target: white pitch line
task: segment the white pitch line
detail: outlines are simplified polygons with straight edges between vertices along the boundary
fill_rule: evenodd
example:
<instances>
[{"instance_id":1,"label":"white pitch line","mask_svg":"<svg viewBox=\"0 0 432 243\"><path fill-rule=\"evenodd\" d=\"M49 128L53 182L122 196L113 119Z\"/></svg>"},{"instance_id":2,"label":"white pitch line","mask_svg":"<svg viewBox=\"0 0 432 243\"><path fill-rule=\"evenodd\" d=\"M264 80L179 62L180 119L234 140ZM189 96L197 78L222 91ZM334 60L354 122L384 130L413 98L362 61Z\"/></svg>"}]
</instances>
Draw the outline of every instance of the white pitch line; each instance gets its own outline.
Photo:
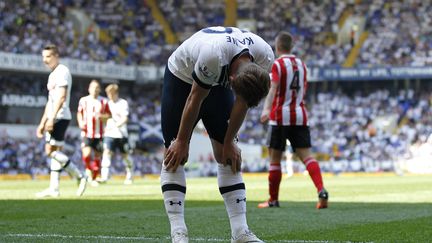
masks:
<instances>
[{"instance_id":1,"label":"white pitch line","mask_svg":"<svg viewBox=\"0 0 432 243\"><path fill-rule=\"evenodd\" d=\"M119 236L107 236L103 235L83 236L72 235L50 234L7 234L6 237L21 238L41 238L50 237L54 238L75 239L94 239L117 240L137 241L150 240L155 241L162 240L170 240L170 237L153 237L139 236L135 237ZM338 241L330 240L326 241L316 240L271 240L266 242L287 243L318 243L341 242L351 242L349 241ZM190 238L191 241L208 242L225 242L229 241L228 239L212 238L204 238L200 237L198 238Z\"/></svg>"}]
</instances>

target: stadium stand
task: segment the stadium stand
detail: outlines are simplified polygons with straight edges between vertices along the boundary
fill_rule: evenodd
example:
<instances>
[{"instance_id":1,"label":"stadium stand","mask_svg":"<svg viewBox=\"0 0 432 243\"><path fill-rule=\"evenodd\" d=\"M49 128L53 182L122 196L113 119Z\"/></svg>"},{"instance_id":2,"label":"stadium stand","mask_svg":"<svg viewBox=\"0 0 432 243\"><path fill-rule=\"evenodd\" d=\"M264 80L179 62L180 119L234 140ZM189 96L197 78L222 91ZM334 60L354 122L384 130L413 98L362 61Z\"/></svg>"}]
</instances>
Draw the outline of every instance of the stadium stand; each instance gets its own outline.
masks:
<instances>
[{"instance_id":1,"label":"stadium stand","mask_svg":"<svg viewBox=\"0 0 432 243\"><path fill-rule=\"evenodd\" d=\"M0 0L0 50L4 53L40 55L41 48L49 40L60 46L62 56L76 60L129 65L138 67L147 66L164 67L168 57L178 44L198 29L212 25L224 25L227 14L224 1L184 0L171 0L149 1L140 0L48 1L37 0L19 1L13 4ZM236 20L251 23L255 31L272 45L274 37L280 30L290 31L296 38L294 52L306 61L312 72L316 67L341 68L352 55L351 66L355 68L398 67L430 67L432 63L432 42L431 36L432 7L422 0L384 1L299 1L267 0L259 1L237 0ZM324 163L323 170L332 171L375 171L392 169L388 162L408 155L410 145L425 143L432 130L432 102L430 76L426 77L388 78L393 82L374 84L380 78L341 83L325 80L312 80L310 87L315 90L308 97L311 128L315 153L319 154L322 161L342 161L337 169L334 163ZM41 140L13 138L0 131L0 173L47 173L46 159L43 154ZM144 123L155 129L160 123L160 79L156 79L152 85L120 80L122 96L129 101L131 112L130 121L137 126L140 134ZM31 70L24 72L0 70L0 89L3 94L46 96L46 74L36 74ZM6 105L0 105L0 124L35 124L41 113L41 107L32 108ZM258 123L261 107L250 110L239 138L244 144L265 145L266 127ZM144 150L137 149L133 155L138 162L136 169L138 173L158 173L162 154L145 151L147 144L143 143ZM86 93L88 78L76 75L74 79L71 104L72 111L76 111L78 97ZM343 42L339 38L345 26L360 19L365 26L359 26L358 33ZM159 9L176 38L177 42L168 41L167 31L154 15L153 7ZM265 171L266 162L261 159L245 165L249 171ZM203 175L214 173L210 157L206 153L203 157ZM79 138L71 136L68 140L69 152L79 151ZM113 166L119 172L122 165L118 163ZM368 91L356 92L370 86ZM157 138L148 143L158 143ZM29 114L22 117L16 114ZM79 160L77 153L73 158ZM101 80L106 83L113 80Z\"/></svg>"}]
</instances>

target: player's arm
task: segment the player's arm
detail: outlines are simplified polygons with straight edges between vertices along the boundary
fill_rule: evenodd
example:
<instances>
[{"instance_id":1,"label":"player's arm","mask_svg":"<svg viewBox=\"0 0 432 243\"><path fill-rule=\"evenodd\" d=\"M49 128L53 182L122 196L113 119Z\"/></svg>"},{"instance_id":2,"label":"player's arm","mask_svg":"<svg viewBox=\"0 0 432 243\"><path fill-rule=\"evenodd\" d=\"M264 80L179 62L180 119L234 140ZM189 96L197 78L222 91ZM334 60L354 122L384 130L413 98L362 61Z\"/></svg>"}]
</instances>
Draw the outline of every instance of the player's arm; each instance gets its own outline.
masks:
<instances>
[{"instance_id":1,"label":"player's arm","mask_svg":"<svg viewBox=\"0 0 432 243\"><path fill-rule=\"evenodd\" d=\"M164 161L167 170L172 170L174 173L180 164L183 164L187 161L189 148L189 139L196 121L203 101L207 96L211 90L202 87L196 82L192 83L192 88L188 97L186 101L181 120L178 133L176 139L172 143L166 152Z\"/></svg>"},{"instance_id":2,"label":"player's arm","mask_svg":"<svg viewBox=\"0 0 432 243\"><path fill-rule=\"evenodd\" d=\"M84 112L83 101L84 100L80 99L77 113L77 121L78 125L81 130L85 130L85 123L83 113Z\"/></svg>"},{"instance_id":3,"label":"player's arm","mask_svg":"<svg viewBox=\"0 0 432 243\"><path fill-rule=\"evenodd\" d=\"M36 135L38 138L42 138L43 137L43 133L45 128L45 125L47 121L48 103L50 101L48 101L45 106L44 112L42 116L41 120L38 127L37 128Z\"/></svg>"},{"instance_id":4,"label":"player's arm","mask_svg":"<svg viewBox=\"0 0 432 243\"><path fill-rule=\"evenodd\" d=\"M129 108L126 102L126 105L123 110L119 120L117 120L115 124L116 124L117 127L121 127L122 126L128 122Z\"/></svg>"},{"instance_id":5,"label":"player's arm","mask_svg":"<svg viewBox=\"0 0 432 243\"><path fill-rule=\"evenodd\" d=\"M128 122L128 116L126 116L122 115L120 119L115 122L117 123L115 123L117 127L121 127L122 126Z\"/></svg>"},{"instance_id":6,"label":"player's arm","mask_svg":"<svg viewBox=\"0 0 432 243\"><path fill-rule=\"evenodd\" d=\"M272 104L278 88L279 86L280 68L278 63L274 62L273 66L272 64L272 69L270 77L271 77L271 83L270 87L269 92L266 97L261 115L261 119L260 119L262 123L267 123L269 119L270 111L271 113Z\"/></svg>"},{"instance_id":7,"label":"player's arm","mask_svg":"<svg viewBox=\"0 0 432 243\"><path fill-rule=\"evenodd\" d=\"M203 45L201 47L199 56L197 59L192 76L193 80L192 87L184 107L178 133L176 138L167 150L165 156L164 164L167 166L167 170L171 170L175 172L178 166L185 163L188 159L189 147L189 141L203 101L208 95L213 84L217 79L218 73L220 73L220 62L218 57L211 46Z\"/></svg>"},{"instance_id":8,"label":"player's arm","mask_svg":"<svg viewBox=\"0 0 432 243\"><path fill-rule=\"evenodd\" d=\"M242 159L240 150L236 144L236 137L241 126L246 116L248 110L248 106L246 102L241 96L237 96L232 109L230 116L228 127L225 135L223 147L223 156L222 160L225 166L227 164L231 166L232 173L238 173L241 169L241 163Z\"/></svg>"},{"instance_id":9,"label":"player's arm","mask_svg":"<svg viewBox=\"0 0 432 243\"><path fill-rule=\"evenodd\" d=\"M263 123L267 123L269 119L269 116L271 111L272 103L274 99L275 95L279 85L279 83L271 82L271 83L268 95L266 97L261 115L261 122Z\"/></svg>"},{"instance_id":10,"label":"player's arm","mask_svg":"<svg viewBox=\"0 0 432 243\"><path fill-rule=\"evenodd\" d=\"M57 114L63 105L66 99L67 93L67 86L62 86L57 89L59 99L54 101L53 108L53 113L52 117L48 118L45 125L45 130L48 131L52 131L54 126L54 121L57 115Z\"/></svg>"}]
</instances>

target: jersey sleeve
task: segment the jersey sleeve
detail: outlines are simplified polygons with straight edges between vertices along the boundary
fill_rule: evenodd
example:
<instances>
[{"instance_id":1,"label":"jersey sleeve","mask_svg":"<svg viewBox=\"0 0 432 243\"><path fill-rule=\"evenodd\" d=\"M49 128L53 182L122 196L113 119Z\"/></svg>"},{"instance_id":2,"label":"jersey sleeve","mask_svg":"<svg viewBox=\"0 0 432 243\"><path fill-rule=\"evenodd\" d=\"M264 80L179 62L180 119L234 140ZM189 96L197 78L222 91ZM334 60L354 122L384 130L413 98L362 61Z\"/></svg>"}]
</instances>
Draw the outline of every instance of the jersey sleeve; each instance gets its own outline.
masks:
<instances>
[{"instance_id":1,"label":"jersey sleeve","mask_svg":"<svg viewBox=\"0 0 432 243\"><path fill-rule=\"evenodd\" d=\"M271 73L270 78L271 76L271 82L278 83L280 82L280 67L278 62L276 61L275 61L272 66Z\"/></svg>"},{"instance_id":2,"label":"jersey sleeve","mask_svg":"<svg viewBox=\"0 0 432 243\"><path fill-rule=\"evenodd\" d=\"M54 78L56 85L56 86L61 87L67 86L69 85L68 82L69 71L65 68L62 67L61 69L54 73Z\"/></svg>"},{"instance_id":3,"label":"jersey sleeve","mask_svg":"<svg viewBox=\"0 0 432 243\"><path fill-rule=\"evenodd\" d=\"M129 114L129 109L128 102L125 100L123 100L122 105L123 108L121 112L122 116L126 116L126 118Z\"/></svg>"},{"instance_id":4,"label":"jersey sleeve","mask_svg":"<svg viewBox=\"0 0 432 243\"><path fill-rule=\"evenodd\" d=\"M195 64L193 73L192 74L194 81L198 83L202 88L209 89L213 86L213 84L217 82L218 73L220 73L219 57L217 53L214 53L214 50L209 46L203 46L200 51L198 58Z\"/></svg>"},{"instance_id":5,"label":"jersey sleeve","mask_svg":"<svg viewBox=\"0 0 432 243\"><path fill-rule=\"evenodd\" d=\"M274 54L272 49L268 44L264 42L265 43L261 43L258 53L256 52L255 60L254 60L256 64L263 68L265 70L269 72L271 70L272 66L273 63L275 59Z\"/></svg>"},{"instance_id":6,"label":"jersey sleeve","mask_svg":"<svg viewBox=\"0 0 432 243\"><path fill-rule=\"evenodd\" d=\"M84 109L84 99L82 98L80 98L78 105L78 109L76 110L80 113L83 113Z\"/></svg>"}]
</instances>

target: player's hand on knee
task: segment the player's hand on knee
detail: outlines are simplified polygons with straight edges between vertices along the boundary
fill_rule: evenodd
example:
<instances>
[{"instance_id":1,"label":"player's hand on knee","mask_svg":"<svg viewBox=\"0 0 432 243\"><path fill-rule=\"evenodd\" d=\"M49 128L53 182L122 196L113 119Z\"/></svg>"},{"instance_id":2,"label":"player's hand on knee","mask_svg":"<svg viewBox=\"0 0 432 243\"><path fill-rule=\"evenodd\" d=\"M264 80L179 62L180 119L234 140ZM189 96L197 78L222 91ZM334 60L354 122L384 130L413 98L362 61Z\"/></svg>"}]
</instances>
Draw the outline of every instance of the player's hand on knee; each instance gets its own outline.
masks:
<instances>
[{"instance_id":1,"label":"player's hand on knee","mask_svg":"<svg viewBox=\"0 0 432 243\"><path fill-rule=\"evenodd\" d=\"M241 171L241 164L242 160L241 155L241 151L240 149L234 142L229 144L224 144L223 153L223 157L222 161L225 166L228 165L230 166L233 173L235 174Z\"/></svg>"},{"instance_id":2,"label":"player's hand on knee","mask_svg":"<svg viewBox=\"0 0 432 243\"><path fill-rule=\"evenodd\" d=\"M166 170L169 171L176 172L177 169L179 165L184 165L188 158L189 144L190 143L177 140L174 140L166 151L164 161L164 165L166 166Z\"/></svg>"}]
</instances>

